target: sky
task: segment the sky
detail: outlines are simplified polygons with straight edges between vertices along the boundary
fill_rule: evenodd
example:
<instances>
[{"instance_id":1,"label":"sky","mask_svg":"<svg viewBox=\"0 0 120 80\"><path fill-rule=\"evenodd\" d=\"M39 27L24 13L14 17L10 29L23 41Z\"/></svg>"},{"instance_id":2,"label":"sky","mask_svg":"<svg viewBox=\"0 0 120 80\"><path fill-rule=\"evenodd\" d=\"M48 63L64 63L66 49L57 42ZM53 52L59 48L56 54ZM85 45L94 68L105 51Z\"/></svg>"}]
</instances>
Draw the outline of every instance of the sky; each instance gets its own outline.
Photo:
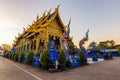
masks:
<instances>
[{"instance_id":1,"label":"sky","mask_svg":"<svg viewBox=\"0 0 120 80\"><path fill-rule=\"evenodd\" d=\"M67 25L69 21L70 17L71 19L71 26L70 24L71 31L70 35L73 36L73 40L75 44L76 45L78 46L79 41L84 37L87 30L89 29L89 39L85 44L86 47L90 42L94 41L98 43L98 42L108 40L114 40L118 45L120 42L120 0L0 0L0 45L4 43L8 44L12 44L15 37L16 36L23 31L23 27L28 27L28 24L32 24L35 19L37 14L41 17L44 11L48 11L51 9L53 10L51 11L52 13L59 4L60 4L59 10L61 18L64 24Z\"/></svg>"}]
</instances>

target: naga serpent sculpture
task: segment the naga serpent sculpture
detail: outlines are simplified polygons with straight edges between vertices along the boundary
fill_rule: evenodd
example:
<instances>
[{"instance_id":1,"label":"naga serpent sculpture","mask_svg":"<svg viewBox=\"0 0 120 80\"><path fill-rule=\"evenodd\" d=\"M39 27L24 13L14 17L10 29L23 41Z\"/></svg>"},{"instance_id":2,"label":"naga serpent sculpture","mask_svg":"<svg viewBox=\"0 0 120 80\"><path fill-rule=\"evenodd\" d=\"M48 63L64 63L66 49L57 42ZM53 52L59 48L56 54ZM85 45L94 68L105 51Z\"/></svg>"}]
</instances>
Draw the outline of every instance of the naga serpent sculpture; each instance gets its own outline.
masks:
<instances>
[{"instance_id":1,"label":"naga serpent sculpture","mask_svg":"<svg viewBox=\"0 0 120 80\"><path fill-rule=\"evenodd\" d=\"M85 45L85 41L88 41L88 36L89 28L87 32L86 31L86 35L81 41L80 39L79 46L81 49L85 57L86 56L87 58L87 51L83 45L84 43Z\"/></svg>"},{"instance_id":2,"label":"naga serpent sculpture","mask_svg":"<svg viewBox=\"0 0 120 80\"><path fill-rule=\"evenodd\" d=\"M67 30L63 35L62 44L65 52L68 53L69 49L67 42L70 36L70 26L71 20L70 18L68 25L66 26Z\"/></svg>"}]
</instances>

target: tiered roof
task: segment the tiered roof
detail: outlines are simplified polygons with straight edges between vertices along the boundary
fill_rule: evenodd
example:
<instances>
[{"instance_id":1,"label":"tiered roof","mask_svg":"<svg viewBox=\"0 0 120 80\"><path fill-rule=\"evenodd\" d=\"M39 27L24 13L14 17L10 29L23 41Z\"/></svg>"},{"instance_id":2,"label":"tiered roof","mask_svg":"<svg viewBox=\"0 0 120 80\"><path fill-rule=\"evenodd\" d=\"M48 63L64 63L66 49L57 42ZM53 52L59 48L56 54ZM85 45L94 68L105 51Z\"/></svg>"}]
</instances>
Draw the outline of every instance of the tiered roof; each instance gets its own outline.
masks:
<instances>
[{"instance_id":1,"label":"tiered roof","mask_svg":"<svg viewBox=\"0 0 120 80\"><path fill-rule=\"evenodd\" d=\"M56 9L55 7L55 11L53 13L49 13L51 12L51 9L48 11L47 16L45 11L40 19L38 15L37 14L36 21L32 21L35 22L31 25L27 25L29 26L27 29L23 28L23 33L22 34L18 34L18 37L15 37L14 43L16 43L20 40L18 39L29 37L28 35L33 35L39 32L41 28L45 28L46 27L54 20L56 20L57 21L59 26L61 27L63 33L64 32L66 31L66 28L62 21L60 17L59 10L58 11L59 7L59 5Z\"/></svg>"}]
</instances>

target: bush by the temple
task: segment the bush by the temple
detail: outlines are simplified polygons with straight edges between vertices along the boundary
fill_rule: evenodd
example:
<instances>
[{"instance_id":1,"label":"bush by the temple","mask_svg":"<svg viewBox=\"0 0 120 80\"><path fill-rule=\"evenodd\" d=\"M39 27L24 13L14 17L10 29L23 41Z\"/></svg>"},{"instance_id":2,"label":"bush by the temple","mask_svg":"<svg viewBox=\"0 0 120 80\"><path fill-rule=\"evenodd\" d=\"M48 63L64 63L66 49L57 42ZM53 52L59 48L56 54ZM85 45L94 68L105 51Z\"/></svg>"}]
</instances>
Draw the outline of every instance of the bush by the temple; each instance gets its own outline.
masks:
<instances>
[{"instance_id":1,"label":"bush by the temple","mask_svg":"<svg viewBox=\"0 0 120 80\"><path fill-rule=\"evenodd\" d=\"M112 53L108 52L104 58L108 60L113 58Z\"/></svg>"},{"instance_id":2,"label":"bush by the temple","mask_svg":"<svg viewBox=\"0 0 120 80\"><path fill-rule=\"evenodd\" d=\"M8 58L11 59L12 58L12 54L10 53Z\"/></svg>"},{"instance_id":3,"label":"bush by the temple","mask_svg":"<svg viewBox=\"0 0 120 80\"><path fill-rule=\"evenodd\" d=\"M48 67L49 65L49 59L48 61L49 56L49 52L46 48L45 51L44 49L40 56L40 62L42 65L42 67Z\"/></svg>"},{"instance_id":4,"label":"bush by the temple","mask_svg":"<svg viewBox=\"0 0 120 80\"><path fill-rule=\"evenodd\" d=\"M69 42L68 40L68 45L71 51L72 50L73 52L74 48L74 44L71 39Z\"/></svg>"},{"instance_id":5,"label":"bush by the temple","mask_svg":"<svg viewBox=\"0 0 120 80\"><path fill-rule=\"evenodd\" d=\"M15 53L12 53L11 59L14 60Z\"/></svg>"},{"instance_id":6,"label":"bush by the temple","mask_svg":"<svg viewBox=\"0 0 120 80\"><path fill-rule=\"evenodd\" d=\"M80 63L82 64L86 64L87 63L87 59L82 52L83 51L79 51L80 59Z\"/></svg>"},{"instance_id":7,"label":"bush by the temple","mask_svg":"<svg viewBox=\"0 0 120 80\"><path fill-rule=\"evenodd\" d=\"M8 53L4 53L3 57L7 58L8 57Z\"/></svg>"},{"instance_id":8,"label":"bush by the temple","mask_svg":"<svg viewBox=\"0 0 120 80\"><path fill-rule=\"evenodd\" d=\"M64 51L62 49L58 55L58 61L60 66L65 66L66 62L66 55Z\"/></svg>"},{"instance_id":9,"label":"bush by the temple","mask_svg":"<svg viewBox=\"0 0 120 80\"><path fill-rule=\"evenodd\" d=\"M14 57L14 61L18 61L18 53L15 53Z\"/></svg>"},{"instance_id":10,"label":"bush by the temple","mask_svg":"<svg viewBox=\"0 0 120 80\"><path fill-rule=\"evenodd\" d=\"M3 57L8 58L9 58L9 53L7 52L5 52L3 56Z\"/></svg>"},{"instance_id":11,"label":"bush by the temple","mask_svg":"<svg viewBox=\"0 0 120 80\"><path fill-rule=\"evenodd\" d=\"M32 64L34 53L32 51L28 53L27 58L27 64Z\"/></svg>"},{"instance_id":12,"label":"bush by the temple","mask_svg":"<svg viewBox=\"0 0 120 80\"><path fill-rule=\"evenodd\" d=\"M21 53L20 56L20 62L23 62L24 54L25 53Z\"/></svg>"}]
</instances>

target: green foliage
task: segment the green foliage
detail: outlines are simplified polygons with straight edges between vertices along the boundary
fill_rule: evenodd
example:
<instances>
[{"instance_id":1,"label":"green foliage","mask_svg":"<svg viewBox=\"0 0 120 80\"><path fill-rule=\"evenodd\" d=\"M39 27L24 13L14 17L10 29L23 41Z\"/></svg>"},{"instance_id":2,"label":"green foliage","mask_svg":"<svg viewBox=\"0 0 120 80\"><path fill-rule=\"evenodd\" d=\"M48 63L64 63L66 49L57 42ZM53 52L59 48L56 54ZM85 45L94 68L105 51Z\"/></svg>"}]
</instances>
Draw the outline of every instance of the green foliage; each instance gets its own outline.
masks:
<instances>
[{"instance_id":1,"label":"green foliage","mask_svg":"<svg viewBox=\"0 0 120 80\"><path fill-rule=\"evenodd\" d=\"M108 52L105 57L105 59L112 59L113 57L112 58L112 53Z\"/></svg>"},{"instance_id":2,"label":"green foliage","mask_svg":"<svg viewBox=\"0 0 120 80\"><path fill-rule=\"evenodd\" d=\"M28 64L32 64L34 53L31 51L32 52L28 53L27 58L27 62Z\"/></svg>"},{"instance_id":3,"label":"green foliage","mask_svg":"<svg viewBox=\"0 0 120 80\"><path fill-rule=\"evenodd\" d=\"M87 63L87 59L84 55L80 49L79 53L80 57L80 63L82 64L86 64Z\"/></svg>"},{"instance_id":4,"label":"green foliage","mask_svg":"<svg viewBox=\"0 0 120 80\"><path fill-rule=\"evenodd\" d=\"M6 53L4 53L3 57L8 58L9 55L7 51Z\"/></svg>"},{"instance_id":5,"label":"green foliage","mask_svg":"<svg viewBox=\"0 0 120 80\"><path fill-rule=\"evenodd\" d=\"M71 39L69 42L68 40L68 45L71 51L72 50L73 52L74 48L74 44Z\"/></svg>"},{"instance_id":6,"label":"green foliage","mask_svg":"<svg viewBox=\"0 0 120 80\"><path fill-rule=\"evenodd\" d=\"M120 46L117 50L117 51L120 55Z\"/></svg>"},{"instance_id":7,"label":"green foliage","mask_svg":"<svg viewBox=\"0 0 120 80\"><path fill-rule=\"evenodd\" d=\"M45 51L44 49L40 56L40 61L43 67L44 66L49 66L49 59L48 61L49 56L49 52L46 48Z\"/></svg>"},{"instance_id":8,"label":"green foliage","mask_svg":"<svg viewBox=\"0 0 120 80\"><path fill-rule=\"evenodd\" d=\"M6 53L7 50L7 52L11 50L11 45L7 44L2 44L2 47Z\"/></svg>"},{"instance_id":9,"label":"green foliage","mask_svg":"<svg viewBox=\"0 0 120 80\"><path fill-rule=\"evenodd\" d=\"M105 41L99 42L98 47L104 48L107 49L111 48L115 45L115 41L113 40L107 40Z\"/></svg>"},{"instance_id":10,"label":"green foliage","mask_svg":"<svg viewBox=\"0 0 120 80\"><path fill-rule=\"evenodd\" d=\"M12 54L10 53L8 58L11 59L12 58Z\"/></svg>"},{"instance_id":11,"label":"green foliage","mask_svg":"<svg viewBox=\"0 0 120 80\"><path fill-rule=\"evenodd\" d=\"M15 53L14 57L14 61L18 61L18 53Z\"/></svg>"},{"instance_id":12,"label":"green foliage","mask_svg":"<svg viewBox=\"0 0 120 80\"><path fill-rule=\"evenodd\" d=\"M25 53L21 53L20 56L20 62L23 62L24 54Z\"/></svg>"},{"instance_id":13,"label":"green foliage","mask_svg":"<svg viewBox=\"0 0 120 80\"><path fill-rule=\"evenodd\" d=\"M66 60L66 56L64 51L62 49L58 55L58 61L60 66L65 66Z\"/></svg>"},{"instance_id":14,"label":"green foliage","mask_svg":"<svg viewBox=\"0 0 120 80\"><path fill-rule=\"evenodd\" d=\"M15 53L12 53L11 59L14 60Z\"/></svg>"}]
</instances>

